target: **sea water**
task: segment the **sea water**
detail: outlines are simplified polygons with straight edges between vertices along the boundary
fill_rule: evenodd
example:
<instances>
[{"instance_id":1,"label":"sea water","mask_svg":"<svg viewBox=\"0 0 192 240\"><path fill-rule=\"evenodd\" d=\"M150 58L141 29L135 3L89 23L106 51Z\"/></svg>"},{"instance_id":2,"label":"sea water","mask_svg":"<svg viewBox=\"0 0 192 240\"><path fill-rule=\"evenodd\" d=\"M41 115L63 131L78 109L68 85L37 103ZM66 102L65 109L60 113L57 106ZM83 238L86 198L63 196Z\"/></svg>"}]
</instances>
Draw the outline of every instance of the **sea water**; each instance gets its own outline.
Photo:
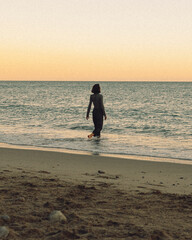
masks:
<instances>
[{"instance_id":1,"label":"sea water","mask_svg":"<svg viewBox=\"0 0 192 240\"><path fill-rule=\"evenodd\" d=\"M10 82L0 81L0 142L17 145L24 145L36 147L42 147L85 151L97 154L103 153L110 154L131 155L146 156L192 160L192 82L100 82L102 92L107 116L100 139L87 140L87 136L93 129L93 125L91 115L88 121L86 119L86 113L92 86L96 82L67 82L15 81Z\"/></svg>"}]
</instances>

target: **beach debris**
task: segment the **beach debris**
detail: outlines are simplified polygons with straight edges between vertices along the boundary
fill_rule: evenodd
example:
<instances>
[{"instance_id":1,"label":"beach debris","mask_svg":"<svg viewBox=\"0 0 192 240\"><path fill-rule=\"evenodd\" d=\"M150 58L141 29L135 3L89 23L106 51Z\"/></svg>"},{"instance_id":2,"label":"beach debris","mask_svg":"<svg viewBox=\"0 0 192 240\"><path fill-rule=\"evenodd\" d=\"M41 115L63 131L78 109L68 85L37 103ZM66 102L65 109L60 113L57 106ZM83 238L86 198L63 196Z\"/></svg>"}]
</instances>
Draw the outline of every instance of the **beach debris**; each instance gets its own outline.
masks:
<instances>
[{"instance_id":1,"label":"beach debris","mask_svg":"<svg viewBox=\"0 0 192 240\"><path fill-rule=\"evenodd\" d=\"M154 190L153 189L152 194L156 194L159 195L163 193L159 190Z\"/></svg>"},{"instance_id":2,"label":"beach debris","mask_svg":"<svg viewBox=\"0 0 192 240\"><path fill-rule=\"evenodd\" d=\"M38 173L49 174L50 174L50 172L42 170L41 170L39 171L38 172Z\"/></svg>"},{"instance_id":3,"label":"beach debris","mask_svg":"<svg viewBox=\"0 0 192 240\"><path fill-rule=\"evenodd\" d=\"M61 211L55 210L51 212L49 216L49 220L53 222L60 222L64 223L67 222L67 218L66 217Z\"/></svg>"},{"instance_id":4,"label":"beach debris","mask_svg":"<svg viewBox=\"0 0 192 240\"><path fill-rule=\"evenodd\" d=\"M48 202L47 202L43 204L43 207L48 208L54 209L54 205L52 203Z\"/></svg>"},{"instance_id":5,"label":"beach debris","mask_svg":"<svg viewBox=\"0 0 192 240\"><path fill-rule=\"evenodd\" d=\"M105 172L101 170L98 170L98 174L105 174Z\"/></svg>"},{"instance_id":6,"label":"beach debris","mask_svg":"<svg viewBox=\"0 0 192 240\"><path fill-rule=\"evenodd\" d=\"M6 222L10 221L10 217L7 215L0 215L0 219L1 219Z\"/></svg>"},{"instance_id":7,"label":"beach debris","mask_svg":"<svg viewBox=\"0 0 192 240\"><path fill-rule=\"evenodd\" d=\"M24 197L20 197L16 199L21 202L25 202L25 198Z\"/></svg>"},{"instance_id":8,"label":"beach debris","mask_svg":"<svg viewBox=\"0 0 192 240\"><path fill-rule=\"evenodd\" d=\"M0 239L5 239L9 234L9 229L8 228L4 226L0 226Z\"/></svg>"},{"instance_id":9,"label":"beach debris","mask_svg":"<svg viewBox=\"0 0 192 240\"><path fill-rule=\"evenodd\" d=\"M107 226L119 226L119 223L116 221L111 220L107 221Z\"/></svg>"}]
</instances>

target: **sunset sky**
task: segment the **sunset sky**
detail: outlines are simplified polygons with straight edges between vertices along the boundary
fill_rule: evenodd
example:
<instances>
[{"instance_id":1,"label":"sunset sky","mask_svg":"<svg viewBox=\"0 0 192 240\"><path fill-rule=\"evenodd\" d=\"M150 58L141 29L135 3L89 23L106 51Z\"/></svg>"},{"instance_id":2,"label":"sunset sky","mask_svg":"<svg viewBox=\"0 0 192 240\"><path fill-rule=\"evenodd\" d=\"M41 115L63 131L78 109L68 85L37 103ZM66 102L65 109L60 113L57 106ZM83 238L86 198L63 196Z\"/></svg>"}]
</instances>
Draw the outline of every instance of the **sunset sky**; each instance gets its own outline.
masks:
<instances>
[{"instance_id":1,"label":"sunset sky","mask_svg":"<svg viewBox=\"0 0 192 240\"><path fill-rule=\"evenodd\" d=\"M0 80L73 80L120 81L153 81L192 81L192 0L28 0L0 0Z\"/></svg>"}]
</instances>

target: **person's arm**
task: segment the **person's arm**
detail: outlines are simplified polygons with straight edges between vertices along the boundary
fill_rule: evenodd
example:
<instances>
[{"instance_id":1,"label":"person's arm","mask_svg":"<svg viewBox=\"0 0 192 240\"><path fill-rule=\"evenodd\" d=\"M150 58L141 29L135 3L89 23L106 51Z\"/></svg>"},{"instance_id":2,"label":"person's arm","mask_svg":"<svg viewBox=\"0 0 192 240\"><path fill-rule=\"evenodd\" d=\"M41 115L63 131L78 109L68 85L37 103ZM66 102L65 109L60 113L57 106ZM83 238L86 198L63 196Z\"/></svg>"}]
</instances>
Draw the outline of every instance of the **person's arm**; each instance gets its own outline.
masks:
<instances>
[{"instance_id":1,"label":"person's arm","mask_svg":"<svg viewBox=\"0 0 192 240\"><path fill-rule=\"evenodd\" d=\"M101 107L103 114L105 118L106 121L107 117L105 111L105 110L103 102L103 96L101 94Z\"/></svg>"},{"instance_id":2,"label":"person's arm","mask_svg":"<svg viewBox=\"0 0 192 240\"><path fill-rule=\"evenodd\" d=\"M86 119L90 118L89 117L89 114L91 109L92 101L92 97L90 95L90 99L87 111Z\"/></svg>"}]
</instances>

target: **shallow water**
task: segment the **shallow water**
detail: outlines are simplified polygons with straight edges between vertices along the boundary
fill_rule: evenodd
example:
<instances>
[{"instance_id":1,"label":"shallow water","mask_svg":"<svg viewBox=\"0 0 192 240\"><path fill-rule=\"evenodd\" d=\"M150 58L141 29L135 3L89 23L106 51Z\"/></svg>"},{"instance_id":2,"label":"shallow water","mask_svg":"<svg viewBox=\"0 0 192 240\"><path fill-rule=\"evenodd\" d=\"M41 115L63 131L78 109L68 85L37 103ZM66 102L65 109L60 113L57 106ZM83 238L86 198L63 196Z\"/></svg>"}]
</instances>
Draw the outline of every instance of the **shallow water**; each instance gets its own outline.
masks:
<instances>
[{"instance_id":1,"label":"shallow water","mask_svg":"<svg viewBox=\"0 0 192 240\"><path fill-rule=\"evenodd\" d=\"M88 151L96 154L100 153L138 155L185 159L192 160L192 110L191 106L192 92L192 83L123 82L104 82L100 83L104 100L105 107L108 118L104 123L104 126L101 139L96 139L88 140L87 135L92 131L93 127L91 117L88 122L85 118L89 99L90 91L94 82L0 82L0 142L12 144L78 150Z\"/></svg>"}]
</instances>

